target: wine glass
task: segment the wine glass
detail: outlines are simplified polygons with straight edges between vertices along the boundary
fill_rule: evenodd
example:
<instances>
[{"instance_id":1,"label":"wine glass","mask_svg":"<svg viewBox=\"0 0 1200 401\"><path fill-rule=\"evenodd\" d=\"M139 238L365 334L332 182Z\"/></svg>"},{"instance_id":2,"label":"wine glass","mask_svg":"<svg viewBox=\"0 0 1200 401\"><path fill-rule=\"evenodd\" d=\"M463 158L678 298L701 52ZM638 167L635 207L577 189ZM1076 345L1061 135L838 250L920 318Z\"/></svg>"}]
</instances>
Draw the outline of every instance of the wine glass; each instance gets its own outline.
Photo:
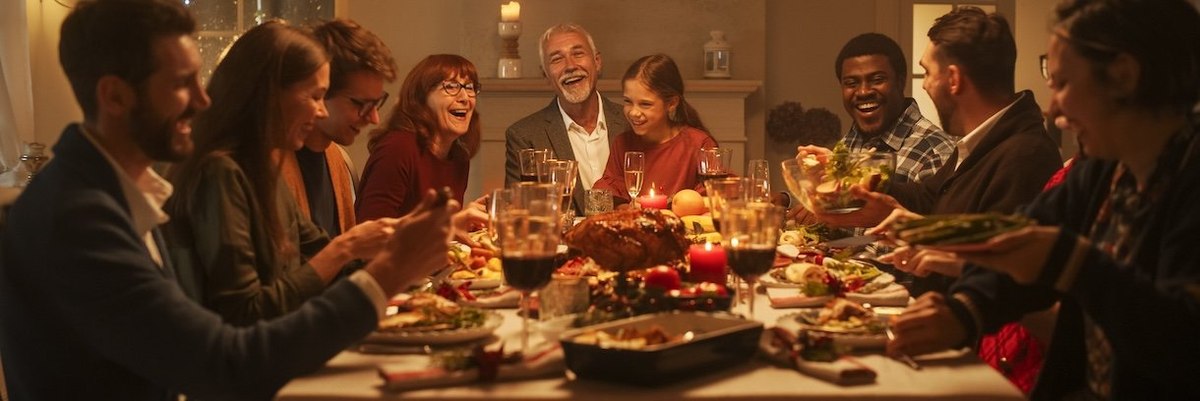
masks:
<instances>
[{"instance_id":1,"label":"wine glass","mask_svg":"<svg viewBox=\"0 0 1200 401\"><path fill-rule=\"evenodd\" d=\"M768 161L763 159L756 159L748 161L747 176L751 181L750 196L756 201L769 202L771 193L770 184L770 171Z\"/></svg>"},{"instance_id":2,"label":"wine glass","mask_svg":"<svg viewBox=\"0 0 1200 401\"><path fill-rule=\"evenodd\" d=\"M778 238L784 215L784 208L767 203L757 202L732 201L727 204L723 218L721 232L724 239L728 262L734 273L748 283L750 293L748 315L750 319L754 318L756 284L760 276L767 273L773 265ZM738 287L737 291L740 299L742 289Z\"/></svg>"},{"instance_id":3,"label":"wine glass","mask_svg":"<svg viewBox=\"0 0 1200 401\"><path fill-rule=\"evenodd\" d=\"M520 304L522 319L521 345L523 351L528 351L529 323L529 301L531 293L547 285L556 267L556 256L561 238L559 227L559 209L561 190L557 184L529 184L513 187L512 204L507 208L499 211L497 229L500 241L502 267L507 285L522 291Z\"/></svg>"},{"instance_id":4,"label":"wine glass","mask_svg":"<svg viewBox=\"0 0 1200 401\"><path fill-rule=\"evenodd\" d=\"M728 178L731 174L730 168L733 153L731 148L725 148L713 147L711 148L702 148L698 150L697 158L697 177L700 182L704 182L714 179Z\"/></svg>"},{"instance_id":5,"label":"wine glass","mask_svg":"<svg viewBox=\"0 0 1200 401\"><path fill-rule=\"evenodd\" d=\"M554 157L553 151L548 149L523 149L519 151L518 159L520 164L521 173L520 182L538 182L537 167L539 164Z\"/></svg>"},{"instance_id":6,"label":"wine glass","mask_svg":"<svg viewBox=\"0 0 1200 401\"><path fill-rule=\"evenodd\" d=\"M497 226L500 217L501 211L508 209L513 204L513 190L501 188L494 190L488 200L489 226L489 234L493 242L496 246L500 246L500 241Z\"/></svg>"},{"instance_id":7,"label":"wine glass","mask_svg":"<svg viewBox=\"0 0 1200 401\"><path fill-rule=\"evenodd\" d=\"M538 173L539 183L559 184L561 187L562 195L560 209L566 219L568 215L573 219L573 193L578 172L578 165L576 161L572 160L547 160L538 167Z\"/></svg>"},{"instance_id":8,"label":"wine glass","mask_svg":"<svg viewBox=\"0 0 1200 401\"><path fill-rule=\"evenodd\" d=\"M704 182L706 193L709 199L710 208L710 212L715 228L720 232L720 221L729 202L738 201L747 201L750 194L751 186L751 182L749 178L743 177L728 177L730 178L715 179Z\"/></svg>"},{"instance_id":9,"label":"wine glass","mask_svg":"<svg viewBox=\"0 0 1200 401\"><path fill-rule=\"evenodd\" d=\"M644 178L645 156L644 152L628 151L624 155L624 171L626 188L632 202L640 192Z\"/></svg>"}]
</instances>

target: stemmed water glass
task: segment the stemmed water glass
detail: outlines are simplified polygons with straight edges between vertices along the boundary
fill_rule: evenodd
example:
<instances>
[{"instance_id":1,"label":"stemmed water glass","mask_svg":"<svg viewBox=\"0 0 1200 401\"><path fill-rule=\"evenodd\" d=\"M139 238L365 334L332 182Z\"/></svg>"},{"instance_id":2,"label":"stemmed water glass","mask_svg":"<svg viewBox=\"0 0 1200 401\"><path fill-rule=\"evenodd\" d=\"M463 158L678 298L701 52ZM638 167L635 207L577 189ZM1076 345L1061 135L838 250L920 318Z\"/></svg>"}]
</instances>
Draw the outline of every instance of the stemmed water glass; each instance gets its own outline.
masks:
<instances>
[{"instance_id":1,"label":"stemmed water glass","mask_svg":"<svg viewBox=\"0 0 1200 401\"><path fill-rule=\"evenodd\" d=\"M574 216L573 209L573 192L578 171L578 165L576 161L572 160L548 160L539 165L538 172L539 183L548 184L559 184L561 191L561 196L560 212L562 213L563 225L563 229L568 228Z\"/></svg>"},{"instance_id":2,"label":"stemmed water glass","mask_svg":"<svg viewBox=\"0 0 1200 401\"><path fill-rule=\"evenodd\" d=\"M559 209L561 190L557 184L531 184L517 186L512 189L512 201L509 207L498 211L497 229L500 241L502 267L507 285L522 291L520 306L522 318L521 346L523 351L528 351L529 323L529 302L531 293L547 285L556 267L556 255L561 238L559 227Z\"/></svg>"},{"instance_id":3,"label":"stemmed water glass","mask_svg":"<svg viewBox=\"0 0 1200 401\"><path fill-rule=\"evenodd\" d=\"M632 202L640 192L644 180L645 157L644 152L628 151L624 155L624 172L626 188Z\"/></svg>"},{"instance_id":4,"label":"stemmed water glass","mask_svg":"<svg viewBox=\"0 0 1200 401\"><path fill-rule=\"evenodd\" d=\"M748 162L747 172L747 176L751 181L751 191L750 196L756 201L769 202L771 193L770 184L770 170L768 161L763 159L755 159Z\"/></svg>"},{"instance_id":5,"label":"stemmed water glass","mask_svg":"<svg viewBox=\"0 0 1200 401\"><path fill-rule=\"evenodd\" d=\"M748 314L749 318L754 319L755 291L757 282L760 276L767 273L773 265L779 233L785 212L782 207L760 202L731 201L726 205L722 219L721 232L729 264L734 273L748 283L750 293ZM738 286L737 291L740 300L742 289Z\"/></svg>"}]
</instances>

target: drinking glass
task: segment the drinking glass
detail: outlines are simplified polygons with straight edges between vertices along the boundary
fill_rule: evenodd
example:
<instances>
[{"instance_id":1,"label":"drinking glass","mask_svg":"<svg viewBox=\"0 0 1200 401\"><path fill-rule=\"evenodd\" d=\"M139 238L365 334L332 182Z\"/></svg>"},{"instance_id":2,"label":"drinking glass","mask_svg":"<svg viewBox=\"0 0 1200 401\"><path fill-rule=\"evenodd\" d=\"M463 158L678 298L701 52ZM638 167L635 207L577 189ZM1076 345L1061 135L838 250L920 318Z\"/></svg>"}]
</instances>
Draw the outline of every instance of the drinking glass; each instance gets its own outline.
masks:
<instances>
[{"instance_id":1,"label":"drinking glass","mask_svg":"<svg viewBox=\"0 0 1200 401\"><path fill-rule=\"evenodd\" d=\"M702 148L698 150L697 175L699 181L704 182L708 180L724 178L728 177L733 173L730 169L733 152L731 148L722 148L715 147L711 148Z\"/></svg>"},{"instance_id":2,"label":"drinking glass","mask_svg":"<svg viewBox=\"0 0 1200 401\"><path fill-rule=\"evenodd\" d=\"M632 202L640 192L643 183L645 163L645 156L644 152L628 151L624 155L624 171L626 188Z\"/></svg>"},{"instance_id":3,"label":"drinking glass","mask_svg":"<svg viewBox=\"0 0 1200 401\"><path fill-rule=\"evenodd\" d=\"M544 161L554 158L553 151L548 149L534 149L523 149L519 151L518 159L520 164L521 174L521 182L538 182L537 170L537 166Z\"/></svg>"},{"instance_id":4,"label":"drinking glass","mask_svg":"<svg viewBox=\"0 0 1200 401\"><path fill-rule=\"evenodd\" d=\"M769 202L771 193L770 184L770 172L768 160L763 159L749 160L746 175L751 181L750 195L753 201Z\"/></svg>"},{"instance_id":5,"label":"drinking glass","mask_svg":"<svg viewBox=\"0 0 1200 401\"><path fill-rule=\"evenodd\" d=\"M611 211L613 210L613 195L609 190L601 188L585 190L585 205L584 216L591 216Z\"/></svg>"},{"instance_id":6,"label":"drinking glass","mask_svg":"<svg viewBox=\"0 0 1200 401\"><path fill-rule=\"evenodd\" d=\"M501 211L508 209L513 202L514 189L495 189L492 193L488 201L489 225L489 231L493 244L500 246L500 241L498 233L497 226L500 217Z\"/></svg>"},{"instance_id":7,"label":"drinking glass","mask_svg":"<svg viewBox=\"0 0 1200 401\"><path fill-rule=\"evenodd\" d=\"M560 227L565 230L571 226L575 215L572 203L578 169L578 165L576 161L572 160L547 160L539 165L538 170L539 183L546 184L558 184L561 190L560 219L562 219Z\"/></svg>"},{"instance_id":8,"label":"drinking glass","mask_svg":"<svg viewBox=\"0 0 1200 401\"><path fill-rule=\"evenodd\" d=\"M735 274L747 282L750 292L748 314L749 318L754 319L756 285L760 276L767 273L773 265L778 238L784 215L784 208L767 203L757 202L731 201L726 207L723 218L721 231L729 265ZM739 285L737 289L739 299L742 291Z\"/></svg>"},{"instance_id":9,"label":"drinking glass","mask_svg":"<svg viewBox=\"0 0 1200 401\"><path fill-rule=\"evenodd\" d=\"M559 227L559 210L561 190L557 184L531 184L513 187L512 203L507 208L499 211L497 228L500 240L502 267L507 285L521 291L522 334L521 339L522 350L528 351L529 323L529 301L531 293L547 285L556 267L556 256L561 238Z\"/></svg>"},{"instance_id":10,"label":"drinking glass","mask_svg":"<svg viewBox=\"0 0 1200 401\"><path fill-rule=\"evenodd\" d=\"M751 179L744 177L730 177L721 179L709 180L704 183L707 195L709 199L709 209L715 228L720 231L721 223L720 223L729 202L740 201L748 201L751 189Z\"/></svg>"}]
</instances>

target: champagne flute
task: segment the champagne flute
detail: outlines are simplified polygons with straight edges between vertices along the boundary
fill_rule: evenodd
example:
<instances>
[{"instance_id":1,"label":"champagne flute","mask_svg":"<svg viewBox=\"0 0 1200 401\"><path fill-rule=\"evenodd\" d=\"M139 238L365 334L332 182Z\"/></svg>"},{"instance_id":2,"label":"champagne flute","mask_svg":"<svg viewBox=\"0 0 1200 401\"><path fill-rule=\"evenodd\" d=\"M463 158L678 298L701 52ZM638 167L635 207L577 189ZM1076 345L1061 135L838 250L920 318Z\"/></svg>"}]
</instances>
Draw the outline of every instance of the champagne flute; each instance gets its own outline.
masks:
<instances>
[{"instance_id":1,"label":"champagne flute","mask_svg":"<svg viewBox=\"0 0 1200 401\"><path fill-rule=\"evenodd\" d=\"M771 194L769 165L766 159L755 159L748 161L747 176L751 181L751 191L750 196L756 201L769 202Z\"/></svg>"},{"instance_id":2,"label":"champagne flute","mask_svg":"<svg viewBox=\"0 0 1200 401\"><path fill-rule=\"evenodd\" d=\"M750 291L748 317L754 319L756 285L760 276L767 273L773 265L778 238L784 214L783 207L760 202L731 201L726 207L722 223L722 235L725 241L728 261L733 272L748 283ZM737 291L740 299L742 289L738 287Z\"/></svg>"},{"instance_id":3,"label":"champagne flute","mask_svg":"<svg viewBox=\"0 0 1200 401\"><path fill-rule=\"evenodd\" d=\"M631 151L627 151L624 155L624 171L626 188L632 202L637 196L640 193L644 177L645 154L643 152Z\"/></svg>"},{"instance_id":4,"label":"champagne flute","mask_svg":"<svg viewBox=\"0 0 1200 401\"><path fill-rule=\"evenodd\" d=\"M500 211L497 227L500 239L502 267L507 285L522 291L520 304L522 320L521 346L523 351L528 351L529 323L529 301L532 293L548 284L556 267L556 257L560 240L559 220L559 209L561 190L557 184L530 184L513 187L513 202L509 208Z\"/></svg>"}]
</instances>

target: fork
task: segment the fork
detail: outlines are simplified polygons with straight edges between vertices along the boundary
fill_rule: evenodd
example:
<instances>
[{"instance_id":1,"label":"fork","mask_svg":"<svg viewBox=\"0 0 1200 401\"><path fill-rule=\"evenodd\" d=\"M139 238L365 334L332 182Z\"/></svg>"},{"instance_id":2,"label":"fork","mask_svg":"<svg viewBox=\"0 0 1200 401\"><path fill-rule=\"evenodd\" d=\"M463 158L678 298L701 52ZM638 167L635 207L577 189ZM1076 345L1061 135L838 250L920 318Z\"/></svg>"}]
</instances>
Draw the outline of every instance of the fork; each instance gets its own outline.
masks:
<instances>
[{"instance_id":1,"label":"fork","mask_svg":"<svg viewBox=\"0 0 1200 401\"><path fill-rule=\"evenodd\" d=\"M914 370L921 370L922 368L920 364L919 364L908 355L903 353L891 356L895 359L903 363L909 367ZM894 341L895 336L890 324L885 324L885 330L886 336L889 341Z\"/></svg>"}]
</instances>

